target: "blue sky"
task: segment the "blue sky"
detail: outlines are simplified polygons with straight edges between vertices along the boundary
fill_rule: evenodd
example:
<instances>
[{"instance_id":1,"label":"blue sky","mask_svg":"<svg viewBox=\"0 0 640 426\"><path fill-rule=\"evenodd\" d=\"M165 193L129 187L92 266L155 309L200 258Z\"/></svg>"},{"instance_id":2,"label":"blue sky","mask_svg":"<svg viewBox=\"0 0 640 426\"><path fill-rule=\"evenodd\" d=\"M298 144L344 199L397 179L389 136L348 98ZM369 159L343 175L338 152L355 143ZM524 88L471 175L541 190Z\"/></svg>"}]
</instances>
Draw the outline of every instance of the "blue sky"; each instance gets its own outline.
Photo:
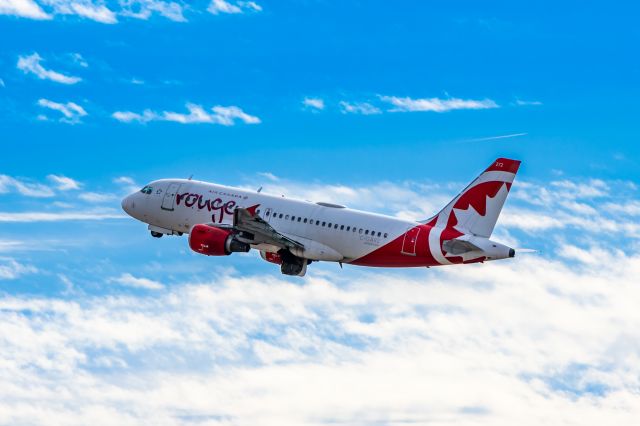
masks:
<instances>
[{"instance_id":1,"label":"blue sky","mask_svg":"<svg viewBox=\"0 0 640 426\"><path fill-rule=\"evenodd\" d=\"M0 0L0 323L0 423L36 424L55 418L62 424L319 424L338 421L353 424L439 423L537 424L559 419L568 424L628 423L640 415L638 376L640 237L638 96L638 7L635 3L573 2L336 2L326 1ZM146 227L121 213L119 199L155 178L189 177L318 201L332 201L407 218L424 219L435 212L499 155L524 161L495 232L496 239L513 246L538 250L508 261L464 267L389 271L313 264L306 279L282 277L277 269L252 254L213 260L190 252L184 238L150 239Z\"/></svg>"}]
</instances>

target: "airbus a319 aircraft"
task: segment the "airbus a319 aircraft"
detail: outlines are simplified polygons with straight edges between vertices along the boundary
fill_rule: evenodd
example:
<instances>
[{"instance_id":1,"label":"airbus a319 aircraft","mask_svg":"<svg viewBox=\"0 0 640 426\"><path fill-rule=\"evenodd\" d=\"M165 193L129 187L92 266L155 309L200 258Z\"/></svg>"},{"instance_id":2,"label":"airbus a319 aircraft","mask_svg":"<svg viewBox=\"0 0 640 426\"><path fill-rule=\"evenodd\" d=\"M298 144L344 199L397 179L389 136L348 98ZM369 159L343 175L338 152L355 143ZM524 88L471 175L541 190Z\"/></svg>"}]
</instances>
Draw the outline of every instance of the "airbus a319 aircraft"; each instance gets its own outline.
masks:
<instances>
[{"instance_id":1,"label":"airbus a319 aircraft","mask_svg":"<svg viewBox=\"0 0 640 426\"><path fill-rule=\"evenodd\" d=\"M153 237L189 234L189 247L196 252L210 256L226 256L236 252L247 252L256 248L264 260L279 265L282 273L287 275L304 276L310 262L325 261L372 267L425 267L482 262L514 257L515 250L490 239L493 230L521 162L500 157L436 215L423 221L404 220L395 217L352 209L334 203L303 201L199 181L183 179L163 179L151 182L139 191L128 196L122 202L122 207L127 214L147 224Z\"/></svg>"}]
</instances>

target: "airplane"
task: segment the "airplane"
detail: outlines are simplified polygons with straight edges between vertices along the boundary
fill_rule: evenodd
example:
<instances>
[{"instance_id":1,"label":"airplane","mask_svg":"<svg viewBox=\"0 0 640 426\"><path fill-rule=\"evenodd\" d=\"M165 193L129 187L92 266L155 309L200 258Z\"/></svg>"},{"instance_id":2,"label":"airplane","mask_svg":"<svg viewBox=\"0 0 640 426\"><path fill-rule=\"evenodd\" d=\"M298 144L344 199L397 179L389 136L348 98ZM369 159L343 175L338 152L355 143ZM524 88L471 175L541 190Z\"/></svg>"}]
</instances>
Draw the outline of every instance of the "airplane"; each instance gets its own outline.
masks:
<instances>
[{"instance_id":1,"label":"airplane","mask_svg":"<svg viewBox=\"0 0 640 426\"><path fill-rule=\"evenodd\" d=\"M152 237L189 234L188 243L192 251L209 256L226 256L236 252L245 253L253 249L259 250L261 257L268 262L279 265L283 275L304 276L310 263L321 261L372 267L425 267L483 262L515 257L515 250L490 238L521 162L517 160L498 158L437 214L426 220L416 221L352 209L330 202L314 202L291 199L233 187L188 179L161 179L152 182L122 200L122 208L130 216L147 224Z\"/></svg>"}]
</instances>

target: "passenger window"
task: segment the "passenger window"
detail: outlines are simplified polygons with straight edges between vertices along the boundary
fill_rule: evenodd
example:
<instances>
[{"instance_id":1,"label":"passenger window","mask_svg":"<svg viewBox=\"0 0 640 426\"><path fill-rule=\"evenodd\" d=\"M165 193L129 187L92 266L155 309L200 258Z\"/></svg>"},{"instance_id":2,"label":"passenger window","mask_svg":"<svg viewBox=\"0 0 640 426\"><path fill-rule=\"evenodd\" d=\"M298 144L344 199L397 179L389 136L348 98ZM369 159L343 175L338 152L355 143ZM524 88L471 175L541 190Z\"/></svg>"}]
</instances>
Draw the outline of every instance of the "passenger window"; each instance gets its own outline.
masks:
<instances>
[{"instance_id":1,"label":"passenger window","mask_svg":"<svg viewBox=\"0 0 640 426\"><path fill-rule=\"evenodd\" d=\"M258 210L260 209L256 210L256 214L260 214L260 210Z\"/></svg>"},{"instance_id":2,"label":"passenger window","mask_svg":"<svg viewBox=\"0 0 640 426\"><path fill-rule=\"evenodd\" d=\"M283 218L283 214L281 212L279 215L280 220L281 219Z\"/></svg>"},{"instance_id":3,"label":"passenger window","mask_svg":"<svg viewBox=\"0 0 640 426\"><path fill-rule=\"evenodd\" d=\"M340 230L344 230L345 226L343 225L341 225L340 228Z\"/></svg>"},{"instance_id":4,"label":"passenger window","mask_svg":"<svg viewBox=\"0 0 640 426\"><path fill-rule=\"evenodd\" d=\"M322 222L322 226L323 228L326 224L326 222Z\"/></svg>"},{"instance_id":5,"label":"passenger window","mask_svg":"<svg viewBox=\"0 0 640 426\"><path fill-rule=\"evenodd\" d=\"M346 231L350 231L350 226L347 226Z\"/></svg>"},{"instance_id":6,"label":"passenger window","mask_svg":"<svg viewBox=\"0 0 640 426\"><path fill-rule=\"evenodd\" d=\"M356 227L353 227L353 231L355 234L356 230Z\"/></svg>"},{"instance_id":7,"label":"passenger window","mask_svg":"<svg viewBox=\"0 0 640 426\"><path fill-rule=\"evenodd\" d=\"M384 238L387 238L388 236L388 234L386 233L384 233Z\"/></svg>"},{"instance_id":8,"label":"passenger window","mask_svg":"<svg viewBox=\"0 0 640 426\"><path fill-rule=\"evenodd\" d=\"M270 213L267 209L266 215L267 217L270 216Z\"/></svg>"},{"instance_id":9,"label":"passenger window","mask_svg":"<svg viewBox=\"0 0 640 426\"><path fill-rule=\"evenodd\" d=\"M369 230L366 230L365 233L365 235L368 235L369 234Z\"/></svg>"},{"instance_id":10,"label":"passenger window","mask_svg":"<svg viewBox=\"0 0 640 426\"><path fill-rule=\"evenodd\" d=\"M363 229L361 227L359 230L360 235L361 234L363 233Z\"/></svg>"},{"instance_id":11,"label":"passenger window","mask_svg":"<svg viewBox=\"0 0 640 426\"><path fill-rule=\"evenodd\" d=\"M297 218L297 222L301 222L301 219L303 218L299 217ZM306 223L306 218L305 221Z\"/></svg>"},{"instance_id":12,"label":"passenger window","mask_svg":"<svg viewBox=\"0 0 640 426\"><path fill-rule=\"evenodd\" d=\"M303 223L305 223L306 225L307 221L307 217L306 219L305 217Z\"/></svg>"},{"instance_id":13,"label":"passenger window","mask_svg":"<svg viewBox=\"0 0 640 426\"><path fill-rule=\"evenodd\" d=\"M381 236L381 232L378 232L377 235L377 237L380 237Z\"/></svg>"},{"instance_id":14,"label":"passenger window","mask_svg":"<svg viewBox=\"0 0 640 426\"><path fill-rule=\"evenodd\" d=\"M320 223L320 222L318 219L316 222L316 225L319 225Z\"/></svg>"},{"instance_id":15,"label":"passenger window","mask_svg":"<svg viewBox=\"0 0 640 426\"><path fill-rule=\"evenodd\" d=\"M338 229L338 226L340 225L336 224L334 225L334 229Z\"/></svg>"},{"instance_id":16,"label":"passenger window","mask_svg":"<svg viewBox=\"0 0 640 426\"><path fill-rule=\"evenodd\" d=\"M287 215L289 214L285 215L285 220L289 220L289 215Z\"/></svg>"}]
</instances>

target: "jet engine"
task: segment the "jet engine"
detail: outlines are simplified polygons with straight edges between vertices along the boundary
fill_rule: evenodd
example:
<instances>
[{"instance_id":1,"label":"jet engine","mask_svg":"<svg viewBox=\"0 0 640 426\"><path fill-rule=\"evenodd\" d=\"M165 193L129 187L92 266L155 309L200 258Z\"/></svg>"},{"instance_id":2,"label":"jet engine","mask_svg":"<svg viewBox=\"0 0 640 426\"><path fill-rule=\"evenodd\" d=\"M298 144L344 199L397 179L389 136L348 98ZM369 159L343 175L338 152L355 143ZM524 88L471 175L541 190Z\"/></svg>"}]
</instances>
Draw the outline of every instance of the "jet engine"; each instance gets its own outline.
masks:
<instances>
[{"instance_id":1,"label":"jet engine","mask_svg":"<svg viewBox=\"0 0 640 426\"><path fill-rule=\"evenodd\" d=\"M236 240L231 231L203 224L199 224L192 227L189 237L189 246L195 252L209 256L218 256L229 255L233 252L248 252L250 248L249 244Z\"/></svg>"}]
</instances>

